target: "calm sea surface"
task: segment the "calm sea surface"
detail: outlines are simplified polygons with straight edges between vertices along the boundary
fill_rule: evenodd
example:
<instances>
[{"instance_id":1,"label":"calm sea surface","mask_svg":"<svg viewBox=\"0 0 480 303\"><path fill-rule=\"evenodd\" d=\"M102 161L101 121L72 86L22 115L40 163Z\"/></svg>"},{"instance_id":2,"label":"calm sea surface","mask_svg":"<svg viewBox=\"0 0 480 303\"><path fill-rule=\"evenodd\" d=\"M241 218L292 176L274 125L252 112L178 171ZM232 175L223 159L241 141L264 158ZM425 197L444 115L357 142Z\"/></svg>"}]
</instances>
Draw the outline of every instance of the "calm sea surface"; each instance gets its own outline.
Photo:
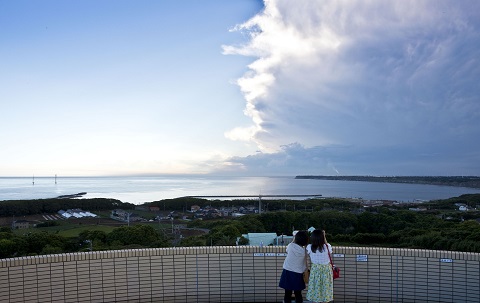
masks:
<instances>
[{"instance_id":1,"label":"calm sea surface","mask_svg":"<svg viewBox=\"0 0 480 303\"><path fill-rule=\"evenodd\" d=\"M10 178L0 177L0 201L7 200L51 198L63 195L87 192L84 198L113 198L126 202L137 204L165 199L186 196L249 195L320 195L327 197L363 198L372 200L383 199L405 202L420 200L444 199L470 193L480 193L480 189L427 185L384 183L298 179L291 177L229 177L170 176L166 177L58 177L55 185L55 177L36 177L32 185L33 178Z\"/></svg>"}]
</instances>

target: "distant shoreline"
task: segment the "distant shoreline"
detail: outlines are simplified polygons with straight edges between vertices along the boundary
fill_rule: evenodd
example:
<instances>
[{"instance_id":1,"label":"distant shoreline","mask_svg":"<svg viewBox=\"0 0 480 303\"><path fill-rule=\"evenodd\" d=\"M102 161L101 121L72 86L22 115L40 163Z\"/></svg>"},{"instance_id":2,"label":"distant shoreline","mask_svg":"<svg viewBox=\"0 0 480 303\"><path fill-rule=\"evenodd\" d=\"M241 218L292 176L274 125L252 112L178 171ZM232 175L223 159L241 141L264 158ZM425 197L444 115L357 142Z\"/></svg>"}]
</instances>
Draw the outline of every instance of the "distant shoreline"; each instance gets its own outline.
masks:
<instances>
[{"instance_id":1,"label":"distant shoreline","mask_svg":"<svg viewBox=\"0 0 480 303\"><path fill-rule=\"evenodd\" d=\"M311 179L326 180L349 181L374 182L387 183L402 183L411 184L434 185L458 187L463 187L480 189L480 177L476 176L343 176L303 175L299 175L294 178L297 179Z\"/></svg>"},{"instance_id":2,"label":"distant shoreline","mask_svg":"<svg viewBox=\"0 0 480 303\"><path fill-rule=\"evenodd\" d=\"M466 184L454 186L450 183L435 183L441 185L451 186L431 186L432 181L409 185L409 190L405 190L406 183L379 183L379 179L374 180L362 178L364 180L377 182L362 182L307 180L297 178L293 175L280 177L221 177L217 176L203 177L173 177L169 178L159 177L102 177L62 178L55 184L54 179L37 179L34 186L29 179L8 178L1 179L0 200L17 200L50 198L86 192L85 198L111 198L126 202L137 204L165 199L171 199L187 196L213 196L250 195L255 197L269 195L322 195L322 197L360 197L367 200L377 200L381 199L405 202L417 200L432 200L449 198L471 193L480 194L480 187L473 186L467 187L459 187ZM338 176L306 176L305 178L342 179ZM357 177L346 176L342 180L361 180ZM462 177L462 181L467 181Z\"/></svg>"}]
</instances>

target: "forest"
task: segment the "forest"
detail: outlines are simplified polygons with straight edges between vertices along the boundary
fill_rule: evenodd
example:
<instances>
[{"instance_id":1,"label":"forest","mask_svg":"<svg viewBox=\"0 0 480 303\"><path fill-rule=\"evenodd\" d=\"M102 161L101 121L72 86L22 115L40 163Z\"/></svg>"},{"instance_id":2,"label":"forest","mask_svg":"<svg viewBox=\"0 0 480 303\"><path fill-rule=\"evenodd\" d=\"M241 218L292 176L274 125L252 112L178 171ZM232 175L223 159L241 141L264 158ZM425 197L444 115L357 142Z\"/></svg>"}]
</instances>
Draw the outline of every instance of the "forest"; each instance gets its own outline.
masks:
<instances>
[{"instance_id":1,"label":"forest","mask_svg":"<svg viewBox=\"0 0 480 303\"><path fill-rule=\"evenodd\" d=\"M187 239L182 243L186 245L195 241L196 245L200 244L204 240L215 245L234 245L236 235L252 232L270 232L275 231L278 235L282 234L291 235L293 229L307 229L312 226L318 229L324 229L330 242L335 245L356 246L370 246L389 247L480 252L480 211L458 212L454 204L462 203L472 205L480 205L480 195L464 195L457 198L429 202L421 205L430 209L418 212L409 210L406 206L383 206L367 208L362 212L346 210L342 204L338 205L330 201L316 207L311 211L285 211L269 212L258 215L245 216L233 221L218 220L210 221L194 221L191 225L210 229L210 233L197 239L191 238Z\"/></svg>"},{"instance_id":2,"label":"forest","mask_svg":"<svg viewBox=\"0 0 480 303\"><path fill-rule=\"evenodd\" d=\"M178 245L184 246L234 245L241 235L251 232L275 232L279 235L291 235L293 230L306 229L313 227L325 230L330 244L345 246L370 246L480 252L480 213L478 209L480 205L480 194L473 194L442 200L421 203L422 211L411 211L412 205L404 204L363 207L361 204L341 199L313 199L300 201L284 200L273 200L265 201L265 211L260 214L251 214L236 218L229 217L206 220L184 221L188 228L202 228L210 230L207 234L183 238ZM65 237L48 231L17 233L6 227L0 228L0 258L92 250L102 250L136 248L167 247L172 246L172 239L170 235L160 232L147 223L117 227L109 232L98 230L86 230L73 237ZM88 210L122 208L133 209L133 205L110 199L101 199L95 203L85 198L60 201L51 201L52 205L44 201L36 201L40 206L31 201L20 201L8 203L0 202L0 212L9 216L15 214L30 213L32 208L52 211L76 207ZM226 201L189 198L177 198L148 203L169 210L185 210L193 205L219 207L230 205L248 205L255 202L250 200ZM458 203L469 206L470 210L462 212L458 210ZM239 244L248 244L245 239L240 238Z\"/></svg>"}]
</instances>

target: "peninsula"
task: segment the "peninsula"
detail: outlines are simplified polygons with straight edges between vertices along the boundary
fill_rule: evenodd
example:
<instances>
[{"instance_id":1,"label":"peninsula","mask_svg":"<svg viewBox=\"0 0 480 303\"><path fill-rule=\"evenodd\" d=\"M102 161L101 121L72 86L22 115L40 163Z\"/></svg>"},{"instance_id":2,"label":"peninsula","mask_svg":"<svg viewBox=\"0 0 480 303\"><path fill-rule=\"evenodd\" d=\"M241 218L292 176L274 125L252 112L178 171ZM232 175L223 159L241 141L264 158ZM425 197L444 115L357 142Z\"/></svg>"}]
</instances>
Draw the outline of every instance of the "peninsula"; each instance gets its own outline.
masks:
<instances>
[{"instance_id":1,"label":"peninsula","mask_svg":"<svg viewBox=\"0 0 480 303\"><path fill-rule=\"evenodd\" d=\"M329 176L317 175L319 176L311 175L299 175L294 178L297 179L307 179L330 180L355 181L372 182L397 183L422 184L449 186L461 187L476 188L480 188L480 177L476 176Z\"/></svg>"}]
</instances>

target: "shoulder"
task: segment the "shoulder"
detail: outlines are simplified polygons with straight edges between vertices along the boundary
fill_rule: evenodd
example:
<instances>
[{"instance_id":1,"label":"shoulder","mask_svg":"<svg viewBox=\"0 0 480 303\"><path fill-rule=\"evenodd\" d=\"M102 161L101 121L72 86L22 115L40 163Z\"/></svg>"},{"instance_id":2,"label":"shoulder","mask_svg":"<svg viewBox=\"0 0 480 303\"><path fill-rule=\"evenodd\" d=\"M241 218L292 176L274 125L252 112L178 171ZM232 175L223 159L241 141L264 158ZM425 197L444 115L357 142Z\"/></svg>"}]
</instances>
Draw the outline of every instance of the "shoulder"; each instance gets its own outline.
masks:
<instances>
[{"instance_id":1,"label":"shoulder","mask_svg":"<svg viewBox=\"0 0 480 303\"><path fill-rule=\"evenodd\" d=\"M305 253L305 248L295 243L290 243L292 244L288 246L290 247L287 247L288 252L291 252L295 254L296 255L304 255Z\"/></svg>"},{"instance_id":2,"label":"shoulder","mask_svg":"<svg viewBox=\"0 0 480 303\"><path fill-rule=\"evenodd\" d=\"M306 247L307 252L310 253L312 252L311 248L311 244L308 244Z\"/></svg>"}]
</instances>

